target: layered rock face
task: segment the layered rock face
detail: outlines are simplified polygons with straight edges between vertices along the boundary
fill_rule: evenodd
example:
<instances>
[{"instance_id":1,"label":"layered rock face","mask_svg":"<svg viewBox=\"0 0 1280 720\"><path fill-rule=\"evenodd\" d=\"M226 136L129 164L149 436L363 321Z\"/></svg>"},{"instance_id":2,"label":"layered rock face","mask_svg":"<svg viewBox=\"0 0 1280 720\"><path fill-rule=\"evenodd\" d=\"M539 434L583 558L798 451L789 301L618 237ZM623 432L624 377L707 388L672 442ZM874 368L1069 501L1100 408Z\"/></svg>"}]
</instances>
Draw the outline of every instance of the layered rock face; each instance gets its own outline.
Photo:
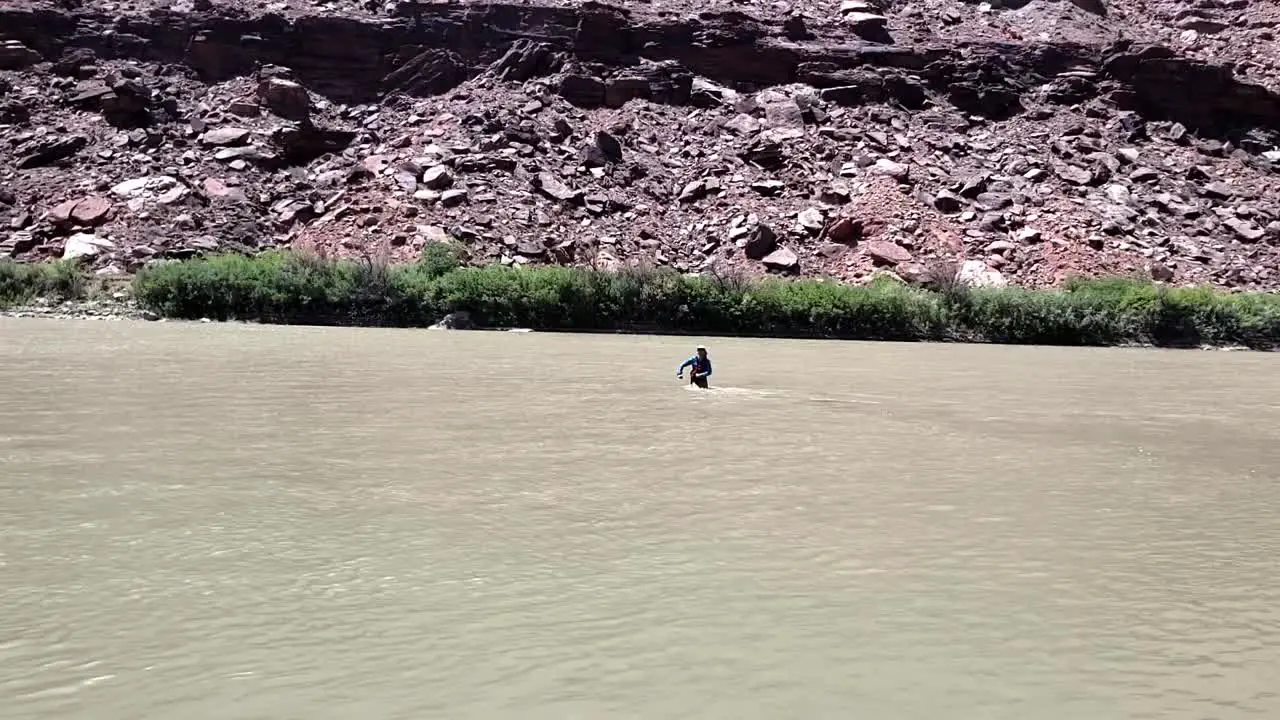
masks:
<instances>
[{"instance_id":1,"label":"layered rock face","mask_svg":"<svg viewBox=\"0 0 1280 720\"><path fill-rule=\"evenodd\" d=\"M18 2L0 11L0 258L84 258L105 274L129 272L156 260L281 246L385 260L412 260L427 243L454 239L476 263L557 263L608 267L640 261L685 271L801 274L856 282L881 267L918 279L934 264L960 264L985 284L1051 285L1074 273L1147 273L1160 280L1267 289L1280 288L1280 49L1275 36L1280 10L1258 0L1153 1L1129 0L746 2L541 4L282 2Z\"/></svg>"}]
</instances>

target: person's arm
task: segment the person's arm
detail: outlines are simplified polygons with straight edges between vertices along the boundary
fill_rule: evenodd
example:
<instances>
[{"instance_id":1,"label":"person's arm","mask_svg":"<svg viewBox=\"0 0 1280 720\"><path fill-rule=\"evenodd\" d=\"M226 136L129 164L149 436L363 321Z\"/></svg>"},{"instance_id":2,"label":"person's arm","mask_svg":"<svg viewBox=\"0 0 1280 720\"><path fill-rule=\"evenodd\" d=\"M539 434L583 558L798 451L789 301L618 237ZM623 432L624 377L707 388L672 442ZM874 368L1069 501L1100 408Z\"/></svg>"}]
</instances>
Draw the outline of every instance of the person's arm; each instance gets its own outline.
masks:
<instances>
[{"instance_id":1,"label":"person's arm","mask_svg":"<svg viewBox=\"0 0 1280 720\"><path fill-rule=\"evenodd\" d=\"M680 365L678 369L677 375L679 376L683 375L684 369L687 367L689 367L695 363L695 358L690 358Z\"/></svg>"},{"instance_id":2,"label":"person's arm","mask_svg":"<svg viewBox=\"0 0 1280 720\"><path fill-rule=\"evenodd\" d=\"M704 377L709 377L712 373L712 364L709 358L705 359L705 372L701 375Z\"/></svg>"}]
</instances>

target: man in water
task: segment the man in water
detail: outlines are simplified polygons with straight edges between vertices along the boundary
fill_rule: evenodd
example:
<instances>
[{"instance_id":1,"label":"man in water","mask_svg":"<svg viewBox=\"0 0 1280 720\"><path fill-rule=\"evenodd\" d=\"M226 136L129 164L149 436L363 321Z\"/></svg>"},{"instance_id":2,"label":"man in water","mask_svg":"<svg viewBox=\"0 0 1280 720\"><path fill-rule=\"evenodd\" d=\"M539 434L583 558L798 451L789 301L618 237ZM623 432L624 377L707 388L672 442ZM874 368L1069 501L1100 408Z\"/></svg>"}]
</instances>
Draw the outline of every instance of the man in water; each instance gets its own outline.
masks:
<instances>
[{"instance_id":1,"label":"man in water","mask_svg":"<svg viewBox=\"0 0 1280 720\"><path fill-rule=\"evenodd\" d=\"M685 367L691 368L690 379L691 384L703 389L708 388L708 378L712 373L712 365L707 353L705 346L699 345L696 349L696 354L684 362L678 369L677 377L682 380Z\"/></svg>"}]
</instances>

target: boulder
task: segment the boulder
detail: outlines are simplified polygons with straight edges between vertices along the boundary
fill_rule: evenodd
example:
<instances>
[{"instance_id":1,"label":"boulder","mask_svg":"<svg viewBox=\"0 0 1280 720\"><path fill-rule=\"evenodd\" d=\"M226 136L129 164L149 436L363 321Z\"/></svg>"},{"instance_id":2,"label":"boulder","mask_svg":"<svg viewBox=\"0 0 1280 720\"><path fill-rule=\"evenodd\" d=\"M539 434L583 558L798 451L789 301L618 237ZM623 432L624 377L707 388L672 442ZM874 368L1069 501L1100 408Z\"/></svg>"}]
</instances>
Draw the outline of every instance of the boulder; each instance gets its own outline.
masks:
<instances>
[{"instance_id":1,"label":"boulder","mask_svg":"<svg viewBox=\"0 0 1280 720\"><path fill-rule=\"evenodd\" d=\"M1007 208L1013 204L1013 200L1010 195L1005 193L989 192L983 192L974 199L974 207L985 212L995 212Z\"/></svg>"},{"instance_id":2,"label":"boulder","mask_svg":"<svg viewBox=\"0 0 1280 720\"><path fill-rule=\"evenodd\" d=\"M725 123L724 128L738 135L749 135L757 132L761 129L761 125L759 121L751 115L741 113Z\"/></svg>"},{"instance_id":3,"label":"boulder","mask_svg":"<svg viewBox=\"0 0 1280 720\"><path fill-rule=\"evenodd\" d=\"M986 192L990 183L990 176L986 173L979 173L979 174L968 177L961 182L960 196L972 200L977 198L982 194Z\"/></svg>"},{"instance_id":4,"label":"boulder","mask_svg":"<svg viewBox=\"0 0 1280 720\"><path fill-rule=\"evenodd\" d=\"M554 175L548 172L542 172L535 176L532 180L533 187L549 198L562 202L576 202L582 197L582 193L572 189Z\"/></svg>"},{"instance_id":5,"label":"boulder","mask_svg":"<svg viewBox=\"0 0 1280 720\"><path fill-rule=\"evenodd\" d=\"M841 9L842 16L846 24L858 29L883 29L887 24L887 17L871 11L874 9L863 3L850 4L845 2Z\"/></svg>"},{"instance_id":6,"label":"boulder","mask_svg":"<svg viewBox=\"0 0 1280 720\"><path fill-rule=\"evenodd\" d=\"M113 84L109 91L99 96L96 101L98 108L108 123L121 128L146 126L153 121L151 112L152 96L151 90L140 82L130 79L123 79Z\"/></svg>"},{"instance_id":7,"label":"boulder","mask_svg":"<svg viewBox=\"0 0 1280 720\"><path fill-rule=\"evenodd\" d=\"M764 169L776 169L785 165L785 155L782 145L778 142L769 138L764 132L752 137L739 152L739 157L746 162Z\"/></svg>"},{"instance_id":8,"label":"boulder","mask_svg":"<svg viewBox=\"0 0 1280 720\"><path fill-rule=\"evenodd\" d=\"M957 213L963 210L964 204L962 199L949 191L943 190L936 195L933 202L935 209L945 214L952 214Z\"/></svg>"},{"instance_id":9,"label":"boulder","mask_svg":"<svg viewBox=\"0 0 1280 720\"><path fill-rule=\"evenodd\" d=\"M1235 190L1231 186L1221 182L1211 182L1201 188L1201 194L1205 197L1212 199L1221 200L1229 199L1235 195Z\"/></svg>"},{"instance_id":10,"label":"boulder","mask_svg":"<svg viewBox=\"0 0 1280 720\"><path fill-rule=\"evenodd\" d=\"M123 181L113 186L110 191L114 195L132 201L148 201L155 200L179 185L179 181L172 176L162 175L156 175Z\"/></svg>"},{"instance_id":11,"label":"boulder","mask_svg":"<svg viewBox=\"0 0 1280 720\"><path fill-rule=\"evenodd\" d=\"M250 131L244 128L232 127L225 127L210 130L204 133L200 139L203 144L213 146L235 146L242 145L248 139Z\"/></svg>"},{"instance_id":12,"label":"boulder","mask_svg":"<svg viewBox=\"0 0 1280 720\"><path fill-rule=\"evenodd\" d=\"M217 238L209 235L203 235L188 240L184 243L184 247L196 254L203 254L216 252L220 249L220 244Z\"/></svg>"},{"instance_id":13,"label":"boulder","mask_svg":"<svg viewBox=\"0 0 1280 720\"><path fill-rule=\"evenodd\" d=\"M190 194L190 189L184 185L178 185L162 193L155 198L156 203L162 205L170 205L178 202Z\"/></svg>"},{"instance_id":14,"label":"boulder","mask_svg":"<svg viewBox=\"0 0 1280 720\"><path fill-rule=\"evenodd\" d=\"M895 243L883 241L873 241L865 243L865 247L872 260L878 264L893 266L910 262L913 258L909 251Z\"/></svg>"},{"instance_id":15,"label":"boulder","mask_svg":"<svg viewBox=\"0 0 1280 720\"><path fill-rule=\"evenodd\" d=\"M762 263L767 267L771 269L787 272L793 272L799 270L799 259L796 253L789 249L784 247L773 251L762 259Z\"/></svg>"},{"instance_id":16,"label":"boulder","mask_svg":"<svg viewBox=\"0 0 1280 720\"><path fill-rule=\"evenodd\" d=\"M967 260L961 266L957 273L956 280L959 284L972 288L989 287L995 288L1006 287L1008 283L1004 276L997 270L990 267L984 262L980 260Z\"/></svg>"},{"instance_id":17,"label":"boulder","mask_svg":"<svg viewBox=\"0 0 1280 720\"><path fill-rule=\"evenodd\" d=\"M467 189L455 188L443 192L440 197L441 204L445 207L452 207L466 203L469 198Z\"/></svg>"},{"instance_id":18,"label":"boulder","mask_svg":"<svg viewBox=\"0 0 1280 720\"><path fill-rule=\"evenodd\" d=\"M743 250L747 258L754 260L762 260L777 249L777 236L767 225L759 224L754 227L744 243Z\"/></svg>"},{"instance_id":19,"label":"boulder","mask_svg":"<svg viewBox=\"0 0 1280 720\"><path fill-rule=\"evenodd\" d=\"M113 206L110 201L104 198L96 196L90 196L77 201L70 214L70 218L80 225L89 226L99 225L107 219Z\"/></svg>"},{"instance_id":20,"label":"boulder","mask_svg":"<svg viewBox=\"0 0 1280 720\"><path fill-rule=\"evenodd\" d=\"M279 148L281 157L290 164L305 165L324 155L342 152L351 144L357 135L356 131L333 127L322 127L306 122L299 122L275 128L270 135L271 142Z\"/></svg>"},{"instance_id":21,"label":"boulder","mask_svg":"<svg viewBox=\"0 0 1280 720\"><path fill-rule=\"evenodd\" d=\"M840 4L839 11L842 15L853 12L874 13L880 12L885 8L878 2L871 2L868 0L843 0Z\"/></svg>"},{"instance_id":22,"label":"boulder","mask_svg":"<svg viewBox=\"0 0 1280 720\"><path fill-rule=\"evenodd\" d=\"M1023 227L1015 233L1015 240L1024 243L1039 243L1042 239L1042 234L1040 230L1029 227Z\"/></svg>"},{"instance_id":23,"label":"boulder","mask_svg":"<svg viewBox=\"0 0 1280 720\"><path fill-rule=\"evenodd\" d=\"M1191 30L1201 34L1205 34L1210 35L1219 33L1231 26L1228 23L1217 20L1202 17L1190 16L1183 18L1177 22L1177 27L1184 30Z\"/></svg>"},{"instance_id":24,"label":"boulder","mask_svg":"<svg viewBox=\"0 0 1280 720\"><path fill-rule=\"evenodd\" d=\"M785 189L786 185L782 180L770 179L751 183L750 188L759 194L766 196L774 196L779 194Z\"/></svg>"},{"instance_id":25,"label":"boulder","mask_svg":"<svg viewBox=\"0 0 1280 720\"><path fill-rule=\"evenodd\" d=\"M560 95L571 104L579 107L590 108L600 107L605 101L606 84L598 78L576 74L568 74L561 79L558 90Z\"/></svg>"},{"instance_id":26,"label":"boulder","mask_svg":"<svg viewBox=\"0 0 1280 720\"><path fill-rule=\"evenodd\" d=\"M1105 190L1107 197L1114 203L1118 205L1129 205L1132 200L1132 193L1126 186L1118 184L1110 184Z\"/></svg>"},{"instance_id":27,"label":"boulder","mask_svg":"<svg viewBox=\"0 0 1280 720\"><path fill-rule=\"evenodd\" d=\"M557 52L548 44L522 38L514 42L503 56L489 66L487 73L501 80L512 82L522 82L549 74L560 69L564 60L563 55Z\"/></svg>"},{"instance_id":28,"label":"boulder","mask_svg":"<svg viewBox=\"0 0 1280 720\"><path fill-rule=\"evenodd\" d=\"M418 179L416 175L411 172L404 171L400 171L393 174L393 181L401 190L411 193L418 189Z\"/></svg>"},{"instance_id":29,"label":"boulder","mask_svg":"<svg viewBox=\"0 0 1280 720\"><path fill-rule=\"evenodd\" d=\"M150 194L159 194L179 184L175 178L165 175L159 175L131 179L121 182L111 187L111 193L124 198L133 198L140 197Z\"/></svg>"},{"instance_id":30,"label":"boulder","mask_svg":"<svg viewBox=\"0 0 1280 720\"><path fill-rule=\"evenodd\" d=\"M1148 264L1147 269L1152 279L1157 282L1172 282L1175 277L1174 270L1162 263L1153 263Z\"/></svg>"},{"instance_id":31,"label":"boulder","mask_svg":"<svg viewBox=\"0 0 1280 720\"><path fill-rule=\"evenodd\" d=\"M770 126L783 128L787 127L798 128L803 126L804 122L802 111L794 98L787 94L778 90L768 89L757 93L754 97L755 104L764 111L766 124Z\"/></svg>"},{"instance_id":32,"label":"boulder","mask_svg":"<svg viewBox=\"0 0 1280 720\"><path fill-rule=\"evenodd\" d=\"M547 251L546 245L542 240L529 237L525 237L515 242L514 246L515 252L520 255L525 257L536 258L543 257Z\"/></svg>"},{"instance_id":33,"label":"boulder","mask_svg":"<svg viewBox=\"0 0 1280 720\"><path fill-rule=\"evenodd\" d=\"M707 186L705 180L696 180L688 183L684 186L678 198L680 202L689 203L695 202L707 195Z\"/></svg>"},{"instance_id":34,"label":"boulder","mask_svg":"<svg viewBox=\"0 0 1280 720\"><path fill-rule=\"evenodd\" d=\"M894 270L895 274L905 282L913 285L922 286L928 285L934 281L933 273L927 267L920 263L912 262L898 264Z\"/></svg>"},{"instance_id":35,"label":"boulder","mask_svg":"<svg viewBox=\"0 0 1280 720\"><path fill-rule=\"evenodd\" d=\"M862 239L863 229L863 222L847 217L840 217L829 224L826 229L826 236L835 242L844 245L855 245Z\"/></svg>"},{"instance_id":36,"label":"boulder","mask_svg":"<svg viewBox=\"0 0 1280 720\"><path fill-rule=\"evenodd\" d=\"M883 43L892 42L887 32L887 18L882 15L870 12L852 11L843 14L843 20L852 30L854 34L863 39Z\"/></svg>"},{"instance_id":37,"label":"boulder","mask_svg":"<svg viewBox=\"0 0 1280 720\"><path fill-rule=\"evenodd\" d=\"M40 62L42 59L39 53L27 47L17 40L0 40L0 70L19 70Z\"/></svg>"},{"instance_id":38,"label":"boulder","mask_svg":"<svg viewBox=\"0 0 1280 720\"><path fill-rule=\"evenodd\" d=\"M1236 218L1230 218L1224 221L1224 224L1234 232L1237 237L1246 242L1256 242L1262 239L1266 233L1264 229L1251 222Z\"/></svg>"},{"instance_id":39,"label":"boulder","mask_svg":"<svg viewBox=\"0 0 1280 720\"><path fill-rule=\"evenodd\" d=\"M910 168L908 165L890 160L885 158L877 159L871 169L874 173L887 176L904 183L909 180L910 172Z\"/></svg>"},{"instance_id":40,"label":"boulder","mask_svg":"<svg viewBox=\"0 0 1280 720\"><path fill-rule=\"evenodd\" d=\"M826 225L826 219L824 213L819 208L808 208L798 213L796 226L799 231L813 235L817 235L823 230Z\"/></svg>"},{"instance_id":41,"label":"boulder","mask_svg":"<svg viewBox=\"0 0 1280 720\"><path fill-rule=\"evenodd\" d=\"M453 176L448 167L442 165L438 165L427 169L422 176L422 183L426 188L438 191L442 191L450 187L453 183Z\"/></svg>"},{"instance_id":42,"label":"boulder","mask_svg":"<svg viewBox=\"0 0 1280 720\"><path fill-rule=\"evenodd\" d=\"M1066 182L1077 185L1087 185L1093 182L1094 177L1093 173L1088 170L1073 165L1065 164L1053 164L1053 170L1058 177Z\"/></svg>"},{"instance_id":43,"label":"boulder","mask_svg":"<svg viewBox=\"0 0 1280 720\"><path fill-rule=\"evenodd\" d=\"M817 248L817 253L824 258L833 259L839 258L847 254L850 250L848 246L844 244L832 242L822 242Z\"/></svg>"},{"instance_id":44,"label":"boulder","mask_svg":"<svg viewBox=\"0 0 1280 720\"><path fill-rule=\"evenodd\" d=\"M238 147L225 147L218 150L214 153L214 159L221 161L231 161L239 159L248 160L259 160L274 159L273 154L256 145L246 145Z\"/></svg>"},{"instance_id":45,"label":"boulder","mask_svg":"<svg viewBox=\"0 0 1280 720\"><path fill-rule=\"evenodd\" d=\"M255 118L260 116L261 112L260 106L256 100L252 99L232 100L227 107L228 112L234 115L245 118Z\"/></svg>"},{"instance_id":46,"label":"boulder","mask_svg":"<svg viewBox=\"0 0 1280 720\"><path fill-rule=\"evenodd\" d=\"M1130 173L1129 178L1131 181L1141 183L1157 181L1160 177L1160 173L1153 169L1145 167L1138 167Z\"/></svg>"},{"instance_id":47,"label":"boulder","mask_svg":"<svg viewBox=\"0 0 1280 720\"><path fill-rule=\"evenodd\" d=\"M701 77L696 77L692 79L690 100L692 104L698 107L705 108L717 107L736 98L738 94L733 90Z\"/></svg>"},{"instance_id":48,"label":"boulder","mask_svg":"<svg viewBox=\"0 0 1280 720\"><path fill-rule=\"evenodd\" d=\"M76 233L67 238L64 248L62 259L69 260L84 258L94 258L104 252L115 248L115 243L105 238L100 238L90 233Z\"/></svg>"},{"instance_id":49,"label":"boulder","mask_svg":"<svg viewBox=\"0 0 1280 720\"><path fill-rule=\"evenodd\" d=\"M76 200L68 200L57 205L50 210L48 214L48 220L56 225L63 225L70 222L72 213L78 201Z\"/></svg>"},{"instance_id":50,"label":"boulder","mask_svg":"<svg viewBox=\"0 0 1280 720\"><path fill-rule=\"evenodd\" d=\"M818 200L825 205L837 206L841 206L850 202L852 198L852 193L849 186L840 182L836 182L820 191L818 195Z\"/></svg>"},{"instance_id":51,"label":"boulder","mask_svg":"<svg viewBox=\"0 0 1280 720\"><path fill-rule=\"evenodd\" d=\"M428 328L432 330L468 330L477 328L468 311L456 311L448 314L437 323Z\"/></svg>"},{"instance_id":52,"label":"boulder","mask_svg":"<svg viewBox=\"0 0 1280 720\"><path fill-rule=\"evenodd\" d=\"M1136 163L1140 157L1140 151L1135 148L1121 148L1116 151L1116 155L1119 160L1126 164L1136 164Z\"/></svg>"},{"instance_id":53,"label":"boulder","mask_svg":"<svg viewBox=\"0 0 1280 720\"><path fill-rule=\"evenodd\" d=\"M621 143L615 136L603 131L599 131L595 134L593 146L594 151L593 156L603 164L615 164L621 162L623 158L623 148Z\"/></svg>"},{"instance_id":54,"label":"boulder","mask_svg":"<svg viewBox=\"0 0 1280 720\"><path fill-rule=\"evenodd\" d=\"M60 58L52 64L52 70L57 74L69 77L85 77L92 76L97 60L96 52L87 48L69 48L64 50Z\"/></svg>"},{"instance_id":55,"label":"boulder","mask_svg":"<svg viewBox=\"0 0 1280 720\"><path fill-rule=\"evenodd\" d=\"M31 251L39 245L39 241L29 232L25 231L20 231L9 234L8 239L0 240L0 257L17 257Z\"/></svg>"},{"instance_id":56,"label":"boulder","mask_svg":"<svg viewBox=\"0 0 1280 720\"><path fill-rule=\"evenodd\" d=\"M309 95L304 87L297 82L277 77L268 77L260 81L257 91L260 100L270 111L279 116L291 120L304 120L309 116L311 105Z\"/></svg>"},{"instance_id":57,"label":"boulder","mask_svg":"<svg viewBox=\"0 0 1280 720\"><path fill-rule=\"evenodd\" d=\"M89 139L81 135L69 136L47 136L38 138L19 147L20 157L17 164L18 169L28 169L51 165L69 158L77 153L89 144Z\"/></svg>"}]
</instances>

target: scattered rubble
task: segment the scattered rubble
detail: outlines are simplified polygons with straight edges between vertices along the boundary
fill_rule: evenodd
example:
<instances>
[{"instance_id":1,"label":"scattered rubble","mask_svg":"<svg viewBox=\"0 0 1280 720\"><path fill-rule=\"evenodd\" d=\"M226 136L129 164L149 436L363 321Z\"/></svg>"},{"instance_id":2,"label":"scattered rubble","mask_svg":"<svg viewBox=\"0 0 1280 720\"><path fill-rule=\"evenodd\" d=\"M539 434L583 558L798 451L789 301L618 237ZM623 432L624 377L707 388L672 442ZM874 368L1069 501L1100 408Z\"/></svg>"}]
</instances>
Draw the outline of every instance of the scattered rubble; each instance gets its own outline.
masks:
<instances>
[{"instance_id":1,"label":"scattered rubble","mask_svg":"<svg viewBox=\"0 0 1280 720\"><path fill-rule=\"evenodd\" d=\"M478 3L430 4L235 0L193 3L16 0L0 10L0 255L25 260L68 257L129 273L152 261L293 246L328 255L410 260L431 242L458 242L473 263L567 263L605 267L640 261L692 273L724 268L863 281L882 267L911 282L927 282L933 262L956 262L967 285L1051 285L1074 273L1146 273L1162 281L1280 289L1280 10L1253 0L1198 5L1130 0L976 4L959 0L837 0L828 4L700 3L667 14L662 3L566 6L484 4L484 25L471 19ZM647 39L639 56L620 51L622 33Z\"/></svg>"}]
</instances>

